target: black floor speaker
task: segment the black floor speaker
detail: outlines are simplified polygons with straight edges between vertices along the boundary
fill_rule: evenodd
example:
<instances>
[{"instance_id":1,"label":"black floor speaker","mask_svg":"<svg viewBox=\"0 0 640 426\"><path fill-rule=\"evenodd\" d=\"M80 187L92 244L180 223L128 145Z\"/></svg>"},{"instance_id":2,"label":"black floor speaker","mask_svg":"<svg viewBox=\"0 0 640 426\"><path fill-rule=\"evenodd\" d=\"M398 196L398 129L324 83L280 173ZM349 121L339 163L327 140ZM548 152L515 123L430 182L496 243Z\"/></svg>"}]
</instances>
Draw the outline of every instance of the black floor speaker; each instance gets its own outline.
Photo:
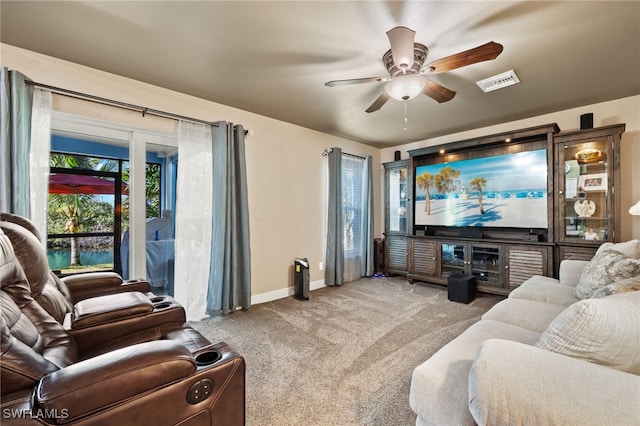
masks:
<instances>
[{"instance_id":1,"label":"black floor speaker","mask_svg":"<svg viewBox=\"0 0 640 426\"><path fill-rule=\"evenodd\" d=\"M374 274L384 274L384 240L381 238L375 238L374 241Z\"/></svg>"}]
</instances>

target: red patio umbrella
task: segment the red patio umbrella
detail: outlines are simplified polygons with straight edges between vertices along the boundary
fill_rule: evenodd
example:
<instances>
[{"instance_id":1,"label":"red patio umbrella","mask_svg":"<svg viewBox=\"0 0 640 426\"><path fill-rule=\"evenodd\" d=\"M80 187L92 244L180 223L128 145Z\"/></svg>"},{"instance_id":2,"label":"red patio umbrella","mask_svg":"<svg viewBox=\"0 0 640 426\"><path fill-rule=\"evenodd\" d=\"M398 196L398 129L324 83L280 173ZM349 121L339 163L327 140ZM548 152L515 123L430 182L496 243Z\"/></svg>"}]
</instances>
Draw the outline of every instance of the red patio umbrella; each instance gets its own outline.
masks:
<instances>
[{"instance_id":1,"label":"red patio umbrella","mask_svg":"<svg viewBox=\"0 0 640 426\"><path fill-rule=\"evenodd\" d=\"M56 173L50 175L49 184L49 193L58 194L115 194L115 181L107 178L103 178L95 176L72 174L64 174ZM127 189L126 183L122 182L122 194L126 193Z\"/></svg>"}]
</instances>

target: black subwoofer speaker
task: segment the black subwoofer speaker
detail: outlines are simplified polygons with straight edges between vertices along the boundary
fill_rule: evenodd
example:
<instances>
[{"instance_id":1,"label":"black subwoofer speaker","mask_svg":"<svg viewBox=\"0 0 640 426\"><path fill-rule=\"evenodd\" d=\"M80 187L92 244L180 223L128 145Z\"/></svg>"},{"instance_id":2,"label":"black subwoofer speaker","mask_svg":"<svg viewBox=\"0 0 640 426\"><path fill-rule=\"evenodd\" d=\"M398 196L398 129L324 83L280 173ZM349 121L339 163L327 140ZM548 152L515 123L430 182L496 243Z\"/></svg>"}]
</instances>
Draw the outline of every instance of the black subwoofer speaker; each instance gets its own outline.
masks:
<instances>
[{"instance_id":1,"label":"black subwoofer speaker","mask_svg":"<svg viewBox=\"0 0 640 426\"><path fill-rule=\"evenodd\" d=\"M477 290L477 284L475 276L462 274L453 274L448 277L447 283L448 291L448 300L452 301L461 302L467 304L471 302L475 299Z\"/></svg>"}]
</instances>

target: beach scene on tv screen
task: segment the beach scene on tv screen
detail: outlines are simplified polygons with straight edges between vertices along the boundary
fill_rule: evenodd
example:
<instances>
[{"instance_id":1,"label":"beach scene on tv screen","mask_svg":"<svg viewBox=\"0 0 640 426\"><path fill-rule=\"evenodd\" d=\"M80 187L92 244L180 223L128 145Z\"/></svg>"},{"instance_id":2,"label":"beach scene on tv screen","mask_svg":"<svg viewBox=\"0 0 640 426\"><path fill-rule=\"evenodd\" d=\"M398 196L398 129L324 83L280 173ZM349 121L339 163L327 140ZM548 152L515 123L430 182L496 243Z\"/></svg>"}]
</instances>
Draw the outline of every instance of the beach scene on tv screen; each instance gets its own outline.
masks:
<instances>
[{"instance_id":1,"label":"beach scene on tv screen","mask_svg":"<svg viewBox=\"0 0 640 426\"><path fill-rule=\"evenodd\" d=\"M415 171L415 205L414 216L416 225L449 226L473 226L527 228L547 228L547 166L546 149L438 164L418 166Z\"/></svg>"}]
</instances>

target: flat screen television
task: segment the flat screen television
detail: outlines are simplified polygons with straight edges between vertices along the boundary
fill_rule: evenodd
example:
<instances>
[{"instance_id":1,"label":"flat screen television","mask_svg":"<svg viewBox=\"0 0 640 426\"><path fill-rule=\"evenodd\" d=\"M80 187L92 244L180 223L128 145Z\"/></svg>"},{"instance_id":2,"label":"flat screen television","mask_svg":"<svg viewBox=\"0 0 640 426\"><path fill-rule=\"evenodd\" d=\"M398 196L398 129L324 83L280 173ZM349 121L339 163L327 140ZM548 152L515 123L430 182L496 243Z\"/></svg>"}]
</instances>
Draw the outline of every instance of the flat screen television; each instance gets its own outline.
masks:
<instances>
[{"instance_id":1,"label":"flat screen television","mask_svg":"<svg viewBox=\"0 0 640 426\"><path fill-rule=\"evenodd\" d=\"M547 149L539 149L530 151L443 163L416 166L415 173L414 219L415 225L433 226L472 227L526 228L532 229L548 228L547 193Z\"/></svg>"}]
</instances>

